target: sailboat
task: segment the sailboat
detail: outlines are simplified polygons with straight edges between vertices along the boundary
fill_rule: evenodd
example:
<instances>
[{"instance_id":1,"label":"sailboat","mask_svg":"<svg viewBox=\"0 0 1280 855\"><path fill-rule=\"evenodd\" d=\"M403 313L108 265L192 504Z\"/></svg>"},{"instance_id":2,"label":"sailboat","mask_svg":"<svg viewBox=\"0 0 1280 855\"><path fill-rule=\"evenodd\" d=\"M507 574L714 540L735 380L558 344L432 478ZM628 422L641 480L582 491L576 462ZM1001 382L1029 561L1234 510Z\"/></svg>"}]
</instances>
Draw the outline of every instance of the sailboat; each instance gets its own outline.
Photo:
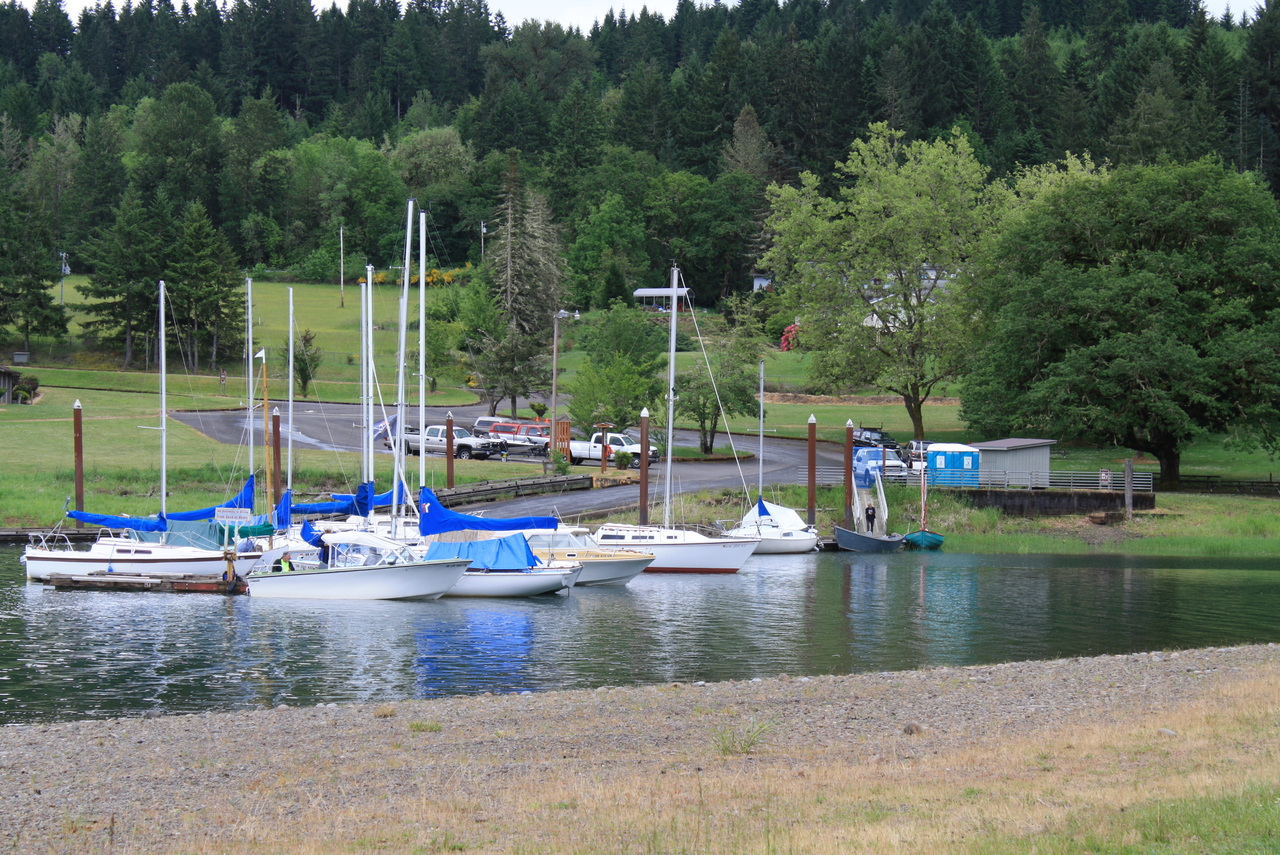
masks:
<instances>
[{"instance_id":1,"label":"sailboat","mask_svg":"<svg viewBox=\"0 0 1280 855\"><path fill-rule=\"evenodd\" d=\"M921 486L921 503L920 526L919 530L907 534L904 538L906 545L913 549L926 550L938 550L943 544L946 538L942 535L927 529L927 498L928 464L926 459L925 465L919 470Z\"/></svg>"},{"instance_id":2,"label":"sailboat","mask_svg":"<svg viewBox=\"0 0 1280 855\"><path fill-rule=\"evenodd\" d=\"M637 289L635 297L670 297L670 317L667 394L668 411L667 422L668 427L666 469L664 480L664 518L662 526L602 525L596 530L595 539L601 546L625 547L653 554L655 559L644 572L736 573L751 555L760 541L760 537L712 537L696 532L673 528L671 524L671 491L673 468L676 334L679 298L688 294L688 289L679 287L679 268L672 267L670 289Z\"/></svg>"},{"instance_id":3,"label":"sailboat","mask_svg":"<svg viewBox=\"0 0 1280 855\"><path fill-rule=\"evenodd\" d=\"M37 536L26 548L21 559L28 579L44 581L54 574L89 575L101 573L140 574L150 576L244 574L260 556L261 551L251 538L271 533L272 526L221 527L211 521L219 508L252 509L254 484L252 473L243 489L229 501L206 509L167 514L167 371L165 337L165 284L160 280L158 291L158 360L160 387L159 426L160 435L159 512L156 518L107 515L70 510L67 517L104 528L100 537L87 549L75 549L67 537L58 532ZM232 548L239 537L240 548Z\"/></svg>"},{"instance_id":4,"label":"sailboat","mask_svg":"<svg viewBox=\"0 0 1280 855\"><path fill-rule=\"evenodd\" d=\"M768 502L763 499L764 419L764 360L759 362L759 434L757 503L727 535L735 537L756 537L760 539L753 554L796 554L810 552L816 548L819 537L817 530L805 522L795 510Z\"/></svg>"}]
</instances>

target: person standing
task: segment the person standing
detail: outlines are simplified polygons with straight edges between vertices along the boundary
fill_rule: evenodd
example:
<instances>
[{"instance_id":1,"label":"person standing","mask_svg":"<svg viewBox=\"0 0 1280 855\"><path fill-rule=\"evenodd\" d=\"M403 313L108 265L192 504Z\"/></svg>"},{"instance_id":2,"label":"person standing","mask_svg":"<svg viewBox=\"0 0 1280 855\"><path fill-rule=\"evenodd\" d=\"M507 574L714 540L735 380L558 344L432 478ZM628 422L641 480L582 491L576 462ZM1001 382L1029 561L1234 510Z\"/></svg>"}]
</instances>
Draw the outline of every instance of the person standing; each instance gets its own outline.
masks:
<instances>
[{"instance_id":1,"label":"person standing","mask_svg":"<svg viewBox=\"0 0 1280 855\"><path fill-rule=\"evenodd\" d=\"M866 534L874 536L875 532L876 510L874 505L868 504L865 510L866 528Z\"/></svg>"}]
</instances>

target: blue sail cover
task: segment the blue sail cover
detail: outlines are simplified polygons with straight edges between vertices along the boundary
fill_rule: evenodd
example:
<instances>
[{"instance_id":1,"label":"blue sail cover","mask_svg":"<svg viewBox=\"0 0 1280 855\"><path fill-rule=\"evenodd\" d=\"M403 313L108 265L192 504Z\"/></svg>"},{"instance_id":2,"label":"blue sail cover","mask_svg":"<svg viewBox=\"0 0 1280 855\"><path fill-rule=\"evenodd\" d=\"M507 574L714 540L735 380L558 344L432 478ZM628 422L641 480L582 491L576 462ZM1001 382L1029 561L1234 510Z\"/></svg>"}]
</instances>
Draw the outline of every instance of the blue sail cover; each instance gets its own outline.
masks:
<instances>
[{"instance_id":1,"label":"blue sail cover","mask_svg":"<svg viewBox=\"0 0 1280 855\"><path fill-rule=\"evenodd\" d=\"M314 528L309 520L303 522L299 533L301 538L310 545L318 547L322 546L322 533Z\"/></svg>"},{"instance_id":2,"label":"blue sail cover","mask_svg":"<svg viewBox=\"0 0 1280 855\"><path fill-rule=\"evenodd\" d=\"M392 499L393 489L372 496L370 507L386 507L395 503L406 504L408 492L404 483L400 482L395 500ZM359 493L351 494L333 493L332 496L335 501L348 500L358 500Z\"/></svg>"},{"instance_id":3,"label":"blue sail cover","mask_svg":"<svg viewBox=\"0 0 1280 855\"><path fill-rule=\"evenodd\" d=\"M252 510L253 506L255 483L254 475L250 475L241 491L230 500L221 504L201 509L167 514L168 520L183 521L190 521L209 520L214 518L216 509L221 507L234 508L246 508Z\"/></svg>"},{"instance_id":4,"label":"blue sail cover","mask_svg":"<svg viewBox=\"0 0 1280 855\"><path fill-rule=\"evenodd\" d=\"M523 535L515 534L503 538L480 541L453 543L431 542L427 547L426 559L464 558L471 560L470 570L525 571L542 563L531 551L528 543Z\"/></svg>"},{"instance_id":5,"label":"blue sail cover","mask_svg":"<svg viewBox=\"0 0 1280 855\"><path fill-rule=\"evenodd\" d=\"M274 527L278 530L288 529L291 525L292 501L292 490L286 490L274 510L271 522Z\"/></svg>"},{"instance_id":6,"label":"blue sail cover","mask_svg":"<svg viewBox=\"0 0 1280 855\"><path fill-rule=\"evenodd\" d=\"M292 504L291 509L292 514L346 514L358 516L367 516L372 506L373 488L372 481L359 485L357 492L353 497L349 494L333 494L337 496L347 496L343 499L328 502Z\"/></svg>"},{"instance_id":7,"label":"blue sail cover","mask_svg":"<svg viewBox=\"0 0 1280 855\"><path fill-rule=\"evenodd\" d=\"M455 512L444 507L429 488L422 487L419 496L419 532L424 536L464 530L497 531L514 531L532 528L558 529L558 518L549 516L510 518L506 519L481 517Z\"/></svg>"},{"instance_id":8,"label":"blue sail cover","mask_svg":"<svg viewBox=\"0 0 1280 855\"><path fill-rule=\"evenodd\" d=\"M96 525L114 529L128 529L141 532L165 532L168 527L165 517L161 516L157 519L122 516L116 516L77 511L68 511L67 517L92 525Z\"/></svg>"}]
</instances>

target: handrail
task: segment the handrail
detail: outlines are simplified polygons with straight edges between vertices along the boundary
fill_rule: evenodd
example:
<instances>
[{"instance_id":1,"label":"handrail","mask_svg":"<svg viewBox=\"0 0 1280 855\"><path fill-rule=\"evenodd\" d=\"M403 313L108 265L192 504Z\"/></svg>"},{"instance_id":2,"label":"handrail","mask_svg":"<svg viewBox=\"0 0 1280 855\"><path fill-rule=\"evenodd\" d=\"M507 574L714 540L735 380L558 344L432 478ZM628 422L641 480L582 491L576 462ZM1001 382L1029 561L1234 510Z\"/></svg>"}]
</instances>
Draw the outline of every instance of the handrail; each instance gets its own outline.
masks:
<instances>
[{"instance_id":1,"label":"handrail","mask_svg":"<svg viewBox=\"0 0 1280 855\"><path fill-rule=\"evenodd\" d=\"M1046 489L1124 491L1123 473L1104 473L1100 471L1042 471L988 470L973 470L929 471L929 485L933 487L983 489ZM815 480L823 486L836 486L843 483L844 473L842 467L815 467ZM890 470L883 475L886 482L919 486L921 470ZM1134 472L1133 477L1133 489L1138 492L1153 492L1155 487L1155 474L1148 472ZM808 466L799 466L796 483L808 483Z\"/></svg>"}]
</instances>

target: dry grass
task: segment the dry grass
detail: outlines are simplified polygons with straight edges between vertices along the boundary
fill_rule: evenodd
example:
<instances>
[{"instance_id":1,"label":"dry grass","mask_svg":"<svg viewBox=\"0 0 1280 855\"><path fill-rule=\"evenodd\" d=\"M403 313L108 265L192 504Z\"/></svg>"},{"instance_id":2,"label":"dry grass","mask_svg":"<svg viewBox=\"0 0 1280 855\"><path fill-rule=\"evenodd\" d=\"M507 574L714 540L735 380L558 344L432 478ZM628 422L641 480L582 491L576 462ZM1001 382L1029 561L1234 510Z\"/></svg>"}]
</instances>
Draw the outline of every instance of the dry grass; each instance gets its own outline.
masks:
<instances>
[{"instance_id":1,"label":"dry grass","mask_svg":"<svg viewBox=\"0 0 1280 855\"><path fill-rule=\"evenodd\" d=\"M470 705L407 701L400 716L387 716L388 705L364 708L362 744L335 735L326 748L290 751L233 783L218 785L217 769L236 769L236 742L185 745L183 763L207 771L212 782L204 800L149 805L144 814L116 820L108 851L106 818L68 818L62 834L39 851L240 853L277 852L744 853L767 852L848 853L1060 851L1042 845L1093 836L1117 846L1142 844L1142 830L1128 818L1151 804L1230 797L1254 785L1280 783L1280 667L1272 661L1216 683L1177 706L1152 697L1148 704L1046 718L1043 724L986 721L959 739L927 727L920 736L904 734L901 722L882 729L850 727L840 715L813 729L812 719L830 713L832 690L798 687L782 718L771 711L768 735L747 753L723 751L717 733L749 733L758 710L720 693L684 709L678 726L664 727L661 716L698 689L670 687L576 694L552 716L538 715L535 700L507 697L468 699ZM436 714L444 726L424 733L413 713ZM158 756L149 774L175 775L166 759ZM866 699L879 690L853 686ZM950 681L926 689L946 694Z\"/></svg>"}]
</instances>

